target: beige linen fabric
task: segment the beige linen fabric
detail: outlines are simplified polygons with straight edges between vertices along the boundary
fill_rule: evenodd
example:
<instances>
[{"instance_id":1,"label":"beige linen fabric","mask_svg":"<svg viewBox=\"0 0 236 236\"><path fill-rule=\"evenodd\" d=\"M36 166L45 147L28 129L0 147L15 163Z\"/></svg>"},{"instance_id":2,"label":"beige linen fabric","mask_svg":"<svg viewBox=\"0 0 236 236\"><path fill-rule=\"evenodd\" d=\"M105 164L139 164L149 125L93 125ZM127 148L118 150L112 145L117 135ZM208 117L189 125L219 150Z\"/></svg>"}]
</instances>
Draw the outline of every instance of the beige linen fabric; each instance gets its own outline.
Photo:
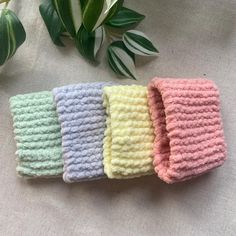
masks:
<instances>
[{"instance_id":1,"label":"beige linen fabric","mask_svg":"<svg viewBox=\"0 0 236 236\"><path fill-rule=\"evenodd\" d=\"M98 67L93 67L80 57L70 42L65 49L56 47L51 42L38 10L39 0L12 0L10 6L17 14L24 24L27 34L27 39L24 45L19 49L14 58L0 69L0 225L0 235L15 236L48 235L52 236L71 235L93 236L102 235L124 236L157 235L167 236L172 235L209 236L235 235L236 229L236 155L236 108L235 104L236 98L236 0L231 0L127 0L126 6L134 8L147 16L145 20L138 28L143 31L157 44L161 54L157 59L152 60L148 58L137 59L139 77L139 81L123 80L119 81L112 72L108 70L104 58ZM144 177L131 180L103 180L67 185L60 179L26 181L17 177L15 171L16 164L14 154L16 150L8 101L9 97L21 93L26 93L47 90L67 84L83 82L108 81L120 82L124 84L136 84L145 85L156 75L162 77L207 77L215 81L221 91L222 109L226 139L228 146L228 159L222 167L208 174L189 182L173 185L167 185L154 176Z\"/></svg>"}]
</instances>

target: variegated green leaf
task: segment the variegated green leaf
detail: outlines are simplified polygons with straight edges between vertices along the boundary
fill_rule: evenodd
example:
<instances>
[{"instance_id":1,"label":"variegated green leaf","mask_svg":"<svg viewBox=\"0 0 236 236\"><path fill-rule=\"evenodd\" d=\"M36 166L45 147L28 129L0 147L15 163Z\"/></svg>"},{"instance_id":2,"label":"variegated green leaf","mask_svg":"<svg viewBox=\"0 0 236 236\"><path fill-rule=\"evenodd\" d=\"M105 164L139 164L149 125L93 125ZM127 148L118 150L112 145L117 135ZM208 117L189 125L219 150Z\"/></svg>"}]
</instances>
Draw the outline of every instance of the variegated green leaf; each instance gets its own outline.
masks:
<instances>
[{"instance_id":1,"label":"variegated green leaf","mask_svg":"<svg viewBox=\"0 0 236 236\"><path fill-rule=\"evenodd\" d=\"M13 11L12 11L8 9L4 9L0 11L0 65L2 65L10 58L14 55L18 47L25 41L26 35L24 28L20 21Z\"/></svg>"},{"instance_id":2,"label":"variegated green leaf","mask_svg":"<svg viewBox=\"0 0 236 236\"><path fill-rule=\"evenodd\" d=\"M108 62L111 68L116 74L130 78L137 79L137 76L135 68L134 59L134 54L128 50L127 49L122 41L117 41L110 44L110 46L108 48Z\"/></svg>"},{"instance_id":3,"label":"variegated green leaf","mask_svg":"<svg viewBox=\"0 0 236 236\"><path fill-rule=\"evenodd\" d=\"M96 29L96 30L92 32L88 32L82 24L75 38L76 46L81 55L91 61L96 61L96 56L103 43L104 39L104 35L105 33L103 27L100 27Z\"/></svg>"},{"instance_id":4,"label":"variegated green leaf","mask_svg":"<svg viewBox=\"0 0 236 236\"><path fill-rule=\"evenodd\" d=\"M102 26L98 28L95 31L95 39L94 54L95 59L96 57L98 52L104 42L105 38L105 31L103 27Z\"/></svg>"},{"instance_id":5,"label":"variegated green leaf","mask_svg":"<svg viewBox=\"0 0 236 236\"><path fill-rule=\"evenodd\" d=\"M129 28L134 26L141 22L145 17L145 16L137 12L132 10L125 7L122 7L106 24L111 27L118 28Z\"/></svg>"},{"instance_id":6,"label":"variegated green leaf","mask_svg":"<svg viewBox=\"0 0 236 236\"><path fill-rule=\"evenodd\" d=\"M86 29L86 30L90 32L94 30L96 24L99 18L102 13L105 4L105 0L88 0L85 5L83 12L83 24Z\"/></svg>"},{"instance_id":7,"label":"variegated green leaf","mask_svg":"<svg viewBox=\"0 0 236 236\"><path fill-rule=\"evenodd\" d=\"M39 6L39 10L42 17L44 21L51 38L55 45L56 44L58 46L64 46L64 44L62 42L60 37L61 35L64 31L65 30L57 13L54 7L52 0L46 0Z\"/></svg>"},{"instance_id":8,"label":"variegated green leaf","mask_svg":"<svg viewBox=\"0 0 236 236\"><path fill-rule=\"evenodd\" d=\"M143 33L139 31L135 30L129 30L131 31L127 31L123 36L123 41L125 45L129 50L135 54L145 56L156 56L158 53L159 52L154 46L148 37Z\"/></svg>"},{"instance_id":9,"label":"variegated green leaf","mask_svg":"<svg viewBox=\"0 0 236 236\"><path fill-rule=\"evenodd\" d=\"M102 23L106 21L107 18L109 18L115 14L121 4L123 4L123 0L87 0L87 1L83 10L83 23L86 29L91 32L92 31L99 27Z\"/></svg>"},{"instance_id":10,"label":"variegated green leaf","mask_svg":"<svg viewBox=\"0 0 236 236\"><path fill-rule=\"evenodd\" d=\"M121 8L123 6L124 0L118 0L112 7L109 11L109 12L106 17L102 23L103 24L104 24L110 20Z\"/></svg>"},{"instance_id":11,"label":"variegated green leaf","mask_svg":"<svg viewBox=\"0 0 236 236\"><path fill-rule=\"evenodd\" d=\"M53 0L54 6L63 25L65 29L69 32L72 37L75 37L82 23L82 17L81 4L80 0Z\"/></svg>"},{"instance_id":12,"label":"variegated green leaf","mask_svg":"<svg viewBox=\"0 0 236 236\"><path fill-rule=\"evenodd\" d=\"M107 7L105 13L107 13L115 4L118 0L106 0L106 5Z\"/></svg>"}]
</instances>

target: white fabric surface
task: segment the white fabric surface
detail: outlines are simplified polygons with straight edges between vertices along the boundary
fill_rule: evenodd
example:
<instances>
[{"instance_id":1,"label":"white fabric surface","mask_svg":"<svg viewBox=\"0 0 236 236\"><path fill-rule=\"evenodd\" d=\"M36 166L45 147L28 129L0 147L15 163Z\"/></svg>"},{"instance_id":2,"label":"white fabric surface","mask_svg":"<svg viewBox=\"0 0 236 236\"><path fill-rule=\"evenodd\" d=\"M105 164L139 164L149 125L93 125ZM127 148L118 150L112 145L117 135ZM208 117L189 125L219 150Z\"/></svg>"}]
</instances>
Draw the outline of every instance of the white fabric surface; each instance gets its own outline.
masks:
<instances>
[{"instance_id":1,"label":"white fabric surface","mask_svg":"<svg viewBox=\"0 0 236 236\"><path fill-rule=\"evenodd\" d=\"M0 69L0 206L0 235L58 235L100 235L104 236L109 235L154 235L223 236L236 235L236 162L235 158L236 148L235 142L236 136L236 111L235 107L236 93L236 0L133 0L125 1L127 6L131 7L143 13L147 16L145 20L138 28L147 33L160 49L160 56L154 60L138 58L138 71L140 78L137 82L129 80L117 80L116 76L108 69L104 58L99 66L93 67L81 58L70 42L66 48L58 48L53 45L46 30L38 11L39 0L30 1L22 0L12 0L10 6L23 21L27 34L27 39L24 45L19 49L14 58ZM61 179L25 181L15 175L15 145L13 137L12 120L10 114L8 101L9 97L17 94L51 89L59 86L73 83L99 81L113 81L128 84L134 83L145 85L155 75L161 76L184 77L208 77L216 82L221 92L222 110L226 139L228 146L228 159L224 166L211 173L189 182L172 185L167 185L154 176L146 177L130 180L104 180L67 185Z\"/></svg>"}]
</instances>

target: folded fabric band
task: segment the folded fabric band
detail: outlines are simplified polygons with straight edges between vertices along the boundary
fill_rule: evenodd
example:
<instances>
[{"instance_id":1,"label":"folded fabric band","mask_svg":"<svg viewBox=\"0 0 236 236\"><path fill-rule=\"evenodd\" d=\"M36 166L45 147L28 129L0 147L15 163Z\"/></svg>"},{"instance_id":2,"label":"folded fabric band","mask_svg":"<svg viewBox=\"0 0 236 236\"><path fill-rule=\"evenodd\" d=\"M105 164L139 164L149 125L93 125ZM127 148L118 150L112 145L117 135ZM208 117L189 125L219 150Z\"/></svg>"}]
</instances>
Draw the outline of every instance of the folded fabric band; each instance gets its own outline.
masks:
<instances>
[{"instance_id":1,"label":"folded fabric band","mask_svg":"<svg viewBox=\"0 0 236 236\"><path fill-rule=\"evenodd\" d=\"M60 127L55 106L53 102L53 96L51 92L45 92L43 92L15 96L10 99L10 106L13 118L15 138L17 146L18 164L17 168L16 168L19 175L27 177L44 177L57 176L62 174L63 170Z\"/></svg>"},{"instance_id":2,"label":"folded fabric band","mask_svg":"<svg viewBox=\"0 0 236 236\"><path fill-rule=\"evenodd\" d=\"M172 183L186 180L202 174L223 164L226 158L226 144L225 144L221 118L220 111L219 92L214 82L204 79L168 79L154 78L148 87L149 92L148 96L149 100L150 110L155 132L154 157L154 162L155 170L161 179L168 183Z\"/></svg>"},{"instance_id":3,"label":"folded fabric band","mask_svg":"<svg viewBox=\"0 0 236 236\"><path fill-rule=\"evenodd\" d=\"M103 102L102 95L104 85L111 85L111 83L86 83L84 84L72 85L54 89L53 92L61 127L64 165L64 171L63 178L65 182L73 182L92 179L96 179L104 177L104 170L102 161L103 157L103 142L105 127L105 110L102 104Z\"/></svg>"},{"instance_id":4,"label":"folded fabric band","mask_svg":"<svg viewBox=\"0 0 236 236\"><path fill-rule=\"evenodd\" d=\"M106 107L107 117L107 128L105 132L104 145L104 170L109 178L131 178L154 173L152 162L153 161L152 152L154 138L154 134L148 107L147 96L147 88L142 86L122 86L104 87L104 106Z\"/></svg>"}]
</instances>

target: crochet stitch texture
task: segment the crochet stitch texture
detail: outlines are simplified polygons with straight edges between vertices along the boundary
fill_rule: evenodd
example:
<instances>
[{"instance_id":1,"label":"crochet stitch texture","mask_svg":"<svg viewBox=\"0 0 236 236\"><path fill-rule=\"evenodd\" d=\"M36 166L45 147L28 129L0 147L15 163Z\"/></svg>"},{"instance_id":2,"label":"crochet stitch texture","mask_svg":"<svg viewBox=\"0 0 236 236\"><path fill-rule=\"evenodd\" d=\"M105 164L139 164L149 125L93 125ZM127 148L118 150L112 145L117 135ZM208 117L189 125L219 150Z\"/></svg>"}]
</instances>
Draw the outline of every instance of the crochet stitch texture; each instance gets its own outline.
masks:
<instances>
[{"instance_id":1,"label":"crochet stitch texture","mask_svg":"<svg viewBox=\"0 0 236 236\"><path fill-rule=\"evenodd\" d=\"M105 172L109 178L116 178L120 179L137 177L154 173L152 163L153 159L152 152L154 137L153 129L148 107L147 96L147 87L133 85L131 86L120 86L104 87L104 106L106 107L107 119L107 128L105 132L104 145L104 160L103 160Z\"/></svg>"},{"instance_id":2,"label":"crochet stitch texture","mask_svg":"<svg viewBox=\"0 0 236 236\"><path fill-rule=\"evenodd\" d=\"M103 165L102 161L103 157L103 148L102 150L105 127L105 110L102 104L103 102L102 95L104 85L111 85L111 83L83 83L85 84L71 85L53 89L53 91L61 126L64 167L64 171L63 178L65 182L73 182L100 178L105 177Z\"/></svg>"},{"instance_id":3,"label":"crochet stitch texture","mask_svg":"<svg viewBox=\"0 0 236 236\"><path fill-rule=\"evenodd\" d=\"M17 147L16 153L18 156L18 165L16 169L19 175L27 177L45 177L62 175L63 167L61 145L60 125L59 124L55 106L53 102L53 97L51 92L44 91L46 92L41 92L15 96L10 99L10 106L13 118L15 138Z\"/></svg>"},{"instance_id":4,"label":"crochet stitch texture","mask_svg":"<svg viewBox=\"0 0 236 236\"><path fill-rule=\"evenodd\" d=\"M161 179L168 183L172 183L187 180L211 170L223 164L226 158L226 145L224 139L220 110L219 92L214 82L204 79L168 79L154 78L148 87L149 95L148 93L151 116L155 130L154 159L153 163L156 171Z\"/></svg>"}]
</instances>

